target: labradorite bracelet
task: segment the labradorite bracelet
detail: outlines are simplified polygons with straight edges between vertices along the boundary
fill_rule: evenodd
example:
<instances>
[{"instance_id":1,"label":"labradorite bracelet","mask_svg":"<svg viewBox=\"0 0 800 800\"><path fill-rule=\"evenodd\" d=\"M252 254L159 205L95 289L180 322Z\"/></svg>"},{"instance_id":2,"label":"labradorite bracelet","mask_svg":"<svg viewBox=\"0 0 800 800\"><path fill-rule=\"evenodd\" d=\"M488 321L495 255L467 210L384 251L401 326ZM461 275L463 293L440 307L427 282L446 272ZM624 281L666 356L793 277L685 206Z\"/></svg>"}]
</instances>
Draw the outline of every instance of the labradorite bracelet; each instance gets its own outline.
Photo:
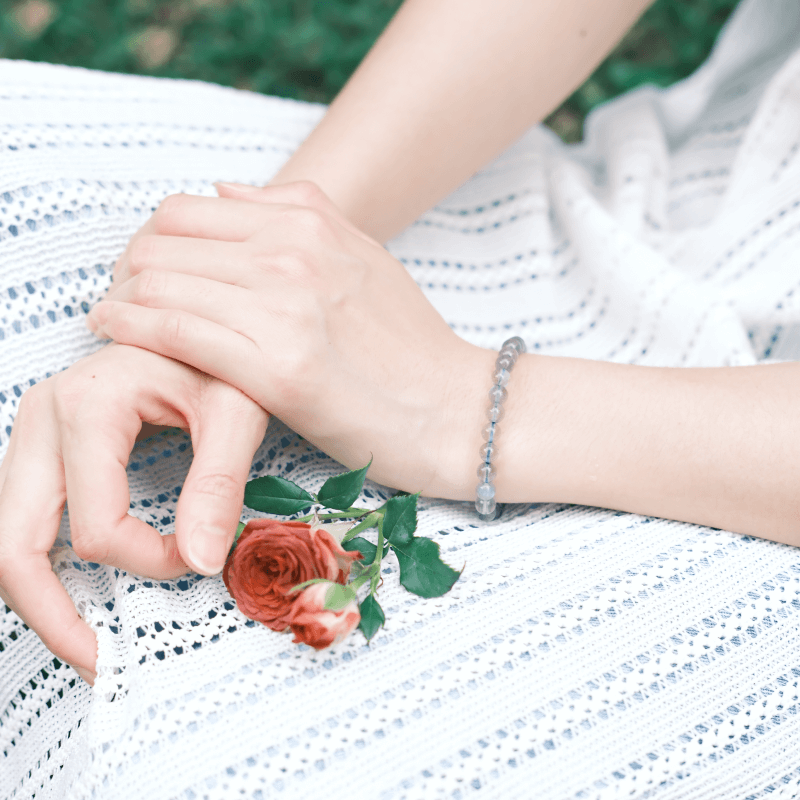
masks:
<instances>
[{"instance_id":1,"label":"labradorite bracelet","mask_svg":"<svg viewBox=\"0 0 800 800\"><path fill-rule=\"evenodd\" d=\"M477 487L475 506L480 519L486 521L494 520L498 515L496 499L496 489L494 483L496 471L493 465L497 457L496 439L499 431L499 423L503 416L503 403L507 396L506 386L510 378L510 373L519 356L526 351L526 345L520 337L516 336L504 341L497 358L493 375L493 385L489 391L490 403L488 414L489 421L482 431L484 442L480 450L481 461L477 473L480 481Z\"/></svg>"}]
</instances>

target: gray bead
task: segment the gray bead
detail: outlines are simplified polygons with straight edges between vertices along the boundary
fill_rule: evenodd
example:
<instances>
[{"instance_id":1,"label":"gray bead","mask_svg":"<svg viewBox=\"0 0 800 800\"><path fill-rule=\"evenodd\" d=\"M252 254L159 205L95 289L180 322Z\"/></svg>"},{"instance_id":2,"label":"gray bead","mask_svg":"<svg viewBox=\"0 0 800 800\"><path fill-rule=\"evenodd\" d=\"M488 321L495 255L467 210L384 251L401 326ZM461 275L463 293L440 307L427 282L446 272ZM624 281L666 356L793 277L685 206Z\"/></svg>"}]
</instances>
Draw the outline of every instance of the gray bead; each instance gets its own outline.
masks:
<instances>
[{"instance_id":1,"label":"gray bead","mask_svg":"<svg viewBox=\"0 0 800 800\"><path fill-rule=\"evenodd\" d=\"M510 378L510 374L509 370L505 369L498 369L494 372L493 377L494 383L499 386L504 387L508 384Z\"/></svg>"},{"instance_id":2,"label":"gray bead","mask_svg":"<svg viewBox=\"0 0 800 800\"><path fill-rule=\"evenodd\" d=\"M480 459L485 463L494 461L497 459L498 453L497 447L495 443L485 443L480 449Z\"/></svg>"},{"instance_id":3,"label":"gray bead","mask_svg":"<svg viewBox=\"0 0 800 800\"><path fill-rule=\"evenodd\" d=\"M488 411L488 417L490 421L494 422L498 422L502 419L504 415L504 411L501 405L495 404L490 407Z\"/></svg>"},{"instance_id":4,"label":"gray bead","mask_svg":"<svg viewBox=\"0 0 800 800\"><path fill-rule=\"evenodd\" d=\"M476 510L483 520L484 519L490 521L495 518L496 502L494 499L484 500L477 499L475 503Z\"/></svg>"},{"instance_id":5,"label":"gray bead","mask_svg":"<svg viewBox=\"0 0 800 800\"><path fill-rule=\"evenodd\" d=\"M503 343L503 348L510 347L514 347L519 354L525 353L527 348L523 339L519 336L515 336L510 338Z\"/></svg>"},{"instance_id":6,"label":"gray bead","mask_svg":"<svg viewBox=\"0 0 800 800\"><path fill-rule=\"evenodd\" d=\"M498 472L492 466L485 463L483 463L478 467L477 476L484 482L491 482L495 480Z\"/></svg>"},{"instance_id":7,"label":"gray bead","mask_svg":"<svg viewBox=\"0 0 800 800\"><path fill-rule=\"evenodd\" d=\"M496 369L503 369L510 370L516 362L516 357L510 357L506 351L502 351L498 357L496 361Z\"/></svg>"},{"instance_id":8,"label":"gray bead","mask_svg":"<svg viewBox=\"0 0 800 800\"><path fill-rule=\"evenodd\" d=\"M488 482L484 482L477 485L476 495L479 500L489 500L495 498L496 494L496 489L493 483Z\"/></svg>"},{"instance_id":9,"label":"gray bead","mask_svg":"<svg viewBox=\"0 0 800 800\"><path fill-rule=\"evenodd\" d=\"M516 348L508 346L504 346L498 353L498 358L510 358L515 364L519 357L519 354Z\"/></svg>"},{"instance_id":10,"label":"gray bead","mask_svg":"<svg viewBox=\"0 0 800 800\"><path fill-rule=\"evenodd\" d=\"M499 425L495 424L489 423L482 430L482 437L484 441L489 442L493 442L496 438L499 432Z\"/></svg>"},{"instance_id":11,"label":"gray bead","mask_svg":"<svg viewBox=\"0 0 800 800\"><path fill-rule=\"evenodd\" d=\"M507 390L503 387L499 385L493 385L489 391L489 395L492 401L493 405L498 405L504 401L507 397Z\"/></svg>"}]
</instances>

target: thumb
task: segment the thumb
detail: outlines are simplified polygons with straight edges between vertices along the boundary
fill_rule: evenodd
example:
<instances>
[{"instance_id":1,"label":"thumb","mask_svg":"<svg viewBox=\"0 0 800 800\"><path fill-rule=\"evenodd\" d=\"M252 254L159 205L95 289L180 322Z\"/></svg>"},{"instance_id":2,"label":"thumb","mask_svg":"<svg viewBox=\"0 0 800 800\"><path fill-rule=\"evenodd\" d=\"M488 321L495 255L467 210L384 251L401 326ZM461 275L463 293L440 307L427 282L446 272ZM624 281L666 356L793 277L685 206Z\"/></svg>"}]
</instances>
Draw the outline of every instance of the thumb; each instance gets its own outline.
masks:
<instances>
[{"instance_id":1,"label":"thumb","mask_svg":"<svg viewBox=\"0 0 800 800\"><path fill-rule=\"evenodd\" d=\"M179 498L176 519L176 536L180 552L187 564L200 573L210 575L218 573L222 568L232 544L241 513L245 485L254 454L263 439L269 416L262 408L236 389L219 381L211 381L199 414L194 418L191 429L194 451L194 458Z\"/></svg>"}]
</instances>

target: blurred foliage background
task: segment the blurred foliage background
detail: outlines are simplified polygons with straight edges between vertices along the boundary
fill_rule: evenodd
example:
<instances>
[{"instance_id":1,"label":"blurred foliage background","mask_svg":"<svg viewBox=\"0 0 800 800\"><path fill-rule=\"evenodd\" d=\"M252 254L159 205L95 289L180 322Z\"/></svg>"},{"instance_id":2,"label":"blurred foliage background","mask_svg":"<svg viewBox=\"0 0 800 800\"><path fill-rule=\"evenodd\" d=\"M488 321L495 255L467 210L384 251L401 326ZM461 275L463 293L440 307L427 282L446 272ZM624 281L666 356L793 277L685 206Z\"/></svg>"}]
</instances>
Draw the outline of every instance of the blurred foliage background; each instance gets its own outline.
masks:
<instances>
[{"instance_id":1,"label":"blurred foliage background","mask_svg":"<svg viewBox=\"0 0 800 800\"><path fill-rule=\"evenodd\" d=\"M0 0L0 57L59 63L110 71L205 80L254 91L305 100L330 102L398 8L401 0L62 0ZM657 0L593 75L546 122L567 141L580 140L583 118L592 107L644 82L665 86L691 73L704 59L737 0Z\"/></svg>"}]
</instances>

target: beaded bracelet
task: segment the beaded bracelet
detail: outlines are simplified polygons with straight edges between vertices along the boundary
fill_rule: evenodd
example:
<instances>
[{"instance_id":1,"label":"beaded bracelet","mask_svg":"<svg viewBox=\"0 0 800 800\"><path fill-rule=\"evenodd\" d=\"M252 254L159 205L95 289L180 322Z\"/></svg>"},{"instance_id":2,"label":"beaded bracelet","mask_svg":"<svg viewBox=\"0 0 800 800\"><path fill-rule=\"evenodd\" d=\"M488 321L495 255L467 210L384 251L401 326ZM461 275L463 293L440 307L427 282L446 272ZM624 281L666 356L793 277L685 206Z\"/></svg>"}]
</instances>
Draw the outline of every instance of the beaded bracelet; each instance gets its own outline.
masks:
<instances>
[{"instance_id":1,"label":"beaded bracelet","mask_svg":"<svg viewBox=\"0 0 800 800\"><path fill-rule=\"evenodd\" d=\"M476 475L482 480L477 487L475 506L480 519L486 521L494 520L498 515L496 500L496 489L493 482L496 476L496 471L492 465L492 461L497 455L496 437L499 431L498 424L504 415L502 405L507 396L506 386L510 378L510 372L520 355L526 351L526 345L520 337L516 336L504 341L497 358L493 375L493 385L489 392L491 403L488 412L489 421L482 431L484 442L480 450L481 462Z\"/></svg>"}]
</instances>

